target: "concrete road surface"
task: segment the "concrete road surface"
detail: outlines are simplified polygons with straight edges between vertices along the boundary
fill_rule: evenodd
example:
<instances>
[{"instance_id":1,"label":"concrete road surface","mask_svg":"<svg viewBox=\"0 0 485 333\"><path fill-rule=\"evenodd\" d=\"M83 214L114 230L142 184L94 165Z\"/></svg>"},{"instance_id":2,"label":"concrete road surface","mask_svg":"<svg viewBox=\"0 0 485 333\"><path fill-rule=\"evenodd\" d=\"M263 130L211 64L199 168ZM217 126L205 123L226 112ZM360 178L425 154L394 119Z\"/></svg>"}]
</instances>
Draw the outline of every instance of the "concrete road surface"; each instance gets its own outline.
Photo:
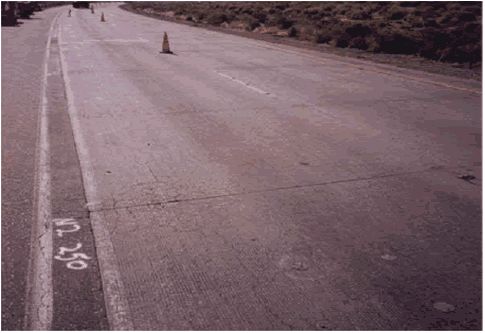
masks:
<instances>
[{"instance_id":1,"label":"concrete road surface","mask_svg":"<svg viewBox=\"0 0 485 333\"><path fill-rule=\"evenodd\" d=\"M40 225L52 233L52 272L43 246L32 246L33 268L27 302L39 305L39 312L27 314L30 327L118 329L157 330L270 330L481 329L481 83L338 58L143 17L119 9L115 4L96 5L94 15L89 10L60 8L44 18L53 24L50 32L45 113L49 127L49 167L44 174L52 180L49 225ZM161 54L163 32L167 32L173 54ZM2 95L3 114L10 112L11 95ZM17 138L18 134L4 131L4 143ZM70 320L79 303L83 314ZM2 76L2 84L16 79ZM51 312L47 301L53 293ZM102 11L107 22L99 21ZM32 169L24 177L32 177Z\"/></svg>"}]
</instances>

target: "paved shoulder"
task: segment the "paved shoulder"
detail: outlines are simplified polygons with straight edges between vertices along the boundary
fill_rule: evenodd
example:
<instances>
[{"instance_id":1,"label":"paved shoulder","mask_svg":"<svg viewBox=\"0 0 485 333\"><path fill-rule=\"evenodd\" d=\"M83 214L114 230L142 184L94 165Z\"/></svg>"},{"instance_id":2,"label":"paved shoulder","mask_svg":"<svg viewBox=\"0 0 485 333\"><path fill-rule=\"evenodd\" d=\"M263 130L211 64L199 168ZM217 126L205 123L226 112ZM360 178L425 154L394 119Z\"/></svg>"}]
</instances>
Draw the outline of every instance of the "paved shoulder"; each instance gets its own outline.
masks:
<instances>
[{"instance_id":1,"label":"paved shoulder","mask_svg":"<svg viewBox=\"0 0 485 333\"><path fill-rule=\"evenodd\" d=\"M40 84L42 79L44 55L49 29L57 11L53 9L36 14L32 20L24 20L22 25L15 27L2 27L2 328L12 330L22 329L24 316L27 268L29 260L33 211L33 197L38 126L38 116L40 101Z\"/></svg>"}]
</instances>

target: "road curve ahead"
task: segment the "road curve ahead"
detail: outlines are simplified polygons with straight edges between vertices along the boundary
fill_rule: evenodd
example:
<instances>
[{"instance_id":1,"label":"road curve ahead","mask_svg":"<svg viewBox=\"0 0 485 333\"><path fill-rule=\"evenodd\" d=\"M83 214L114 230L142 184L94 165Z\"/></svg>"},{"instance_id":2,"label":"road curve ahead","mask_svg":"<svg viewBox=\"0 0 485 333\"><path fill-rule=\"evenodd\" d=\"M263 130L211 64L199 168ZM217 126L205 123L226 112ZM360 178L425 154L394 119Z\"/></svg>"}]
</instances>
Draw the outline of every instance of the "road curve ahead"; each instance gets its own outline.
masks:
<instances>
[{"instance_id":1,"label":"road curve ahead","mask_svg":"<svg viewBox=\"0 0 485 333\"><path fill-rule=\"evenodd\" d=\"M73 9L71 18L64 12L58 20L58 43L69 112L91 219L109 323L113 329L162 330L271 330L480 329L481 317L481 84L324 56L315 53L143 17L122 10L111 4L98 5L94 12ZM167 32L173 54L161 54L163 33ZM103 11L106 22L99 20Z\"/></svg>"}]
</instances>

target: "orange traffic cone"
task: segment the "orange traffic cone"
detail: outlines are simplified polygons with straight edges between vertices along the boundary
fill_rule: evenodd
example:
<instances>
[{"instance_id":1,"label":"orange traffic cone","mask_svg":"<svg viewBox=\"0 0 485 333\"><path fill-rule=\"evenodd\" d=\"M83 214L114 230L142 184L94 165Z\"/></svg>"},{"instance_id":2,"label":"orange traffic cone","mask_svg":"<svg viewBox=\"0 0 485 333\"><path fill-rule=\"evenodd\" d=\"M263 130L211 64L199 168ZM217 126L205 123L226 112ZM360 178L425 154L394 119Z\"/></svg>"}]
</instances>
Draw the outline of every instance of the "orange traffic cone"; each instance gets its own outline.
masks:
<instances>
[{"instance_id":1,"label":"orange traffic cone","mask_svg":"<svg viewBox=\"0 0 485 333\"><path fill-rule=\"evenodd\" d=\"M161 53L171 54L174 52L170 51L168 36L166 32L164 32L162 47L162 51Z\"/></svg>"},{"instance_id":2,"label":"orange traffic cone","mask_svg":"<svg viewBox=\"0 0 485 333\"><path fill-rule=\"evenodd\" d=\"M102 12L101 18L101 22L105 22L104 12Z\"/></svg>"}]
</instances>

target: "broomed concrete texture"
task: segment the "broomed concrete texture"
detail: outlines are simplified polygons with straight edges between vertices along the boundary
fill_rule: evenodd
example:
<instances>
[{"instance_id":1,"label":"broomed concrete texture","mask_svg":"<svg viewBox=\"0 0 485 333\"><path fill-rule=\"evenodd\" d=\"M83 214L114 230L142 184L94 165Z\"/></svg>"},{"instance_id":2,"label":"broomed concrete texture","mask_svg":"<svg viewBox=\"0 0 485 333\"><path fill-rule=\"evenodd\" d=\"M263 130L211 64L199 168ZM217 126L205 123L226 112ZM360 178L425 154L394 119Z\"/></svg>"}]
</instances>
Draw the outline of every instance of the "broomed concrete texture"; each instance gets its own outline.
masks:
<instances>
[{"instance_id":1,"label":"broomed concrete texture","mask_svg":"<svg viewBox=\"0 0 485 333\"><path fill-rule=\"evenodd\" d=\"M103 7L106 22L86 10L74 10L71 18L61 17L61 50L65 57L76 107L94 171L97 201L89 204L108 227L136 329L435 329L478 329L481 325L481 84L410 72L407 77L364 63L357 65L303 51L286 50L266 43L142 17L121 10L112 5ZM161 54L163 31L167 31L174 56ZM478 177L470 183L457 177L466 173Z\"/></svg>"}]
</instances>

